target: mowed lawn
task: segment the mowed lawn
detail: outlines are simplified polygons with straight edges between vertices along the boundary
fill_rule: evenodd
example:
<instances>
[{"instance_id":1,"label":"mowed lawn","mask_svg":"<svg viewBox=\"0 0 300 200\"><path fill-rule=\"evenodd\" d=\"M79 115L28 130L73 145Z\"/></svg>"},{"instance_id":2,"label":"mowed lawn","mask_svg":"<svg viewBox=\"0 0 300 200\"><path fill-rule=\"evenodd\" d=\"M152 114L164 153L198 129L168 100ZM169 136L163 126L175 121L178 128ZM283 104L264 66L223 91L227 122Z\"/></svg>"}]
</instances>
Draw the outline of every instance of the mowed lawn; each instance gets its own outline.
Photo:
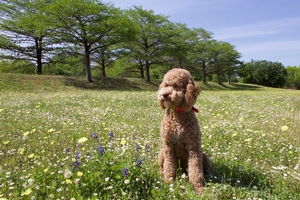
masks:
<instances>
[{"instance_id":1,"label":"mowed lawn","mask_svg":"<svg viewBox=\"0 0 300 200\"><path fill-rule=\"evenodd\" d=\"M203 149L213 160L213 169L210 176L206 177L206 185L202 196L198 197L188 181L188 174L178 174L175 184L166 184L161 179L157 162L157 154L161 145L159 132L160 124L164 112L158 106L155 91L130 91L83 89L76 89L69 86L47 90L29 90L15 91L11 89L0 90L0 199L169 199L300 199L300 91L254 87L232 90L203 90L195 106L199 109L197 116L202 131Z\"/></svg>"}]
</instances>

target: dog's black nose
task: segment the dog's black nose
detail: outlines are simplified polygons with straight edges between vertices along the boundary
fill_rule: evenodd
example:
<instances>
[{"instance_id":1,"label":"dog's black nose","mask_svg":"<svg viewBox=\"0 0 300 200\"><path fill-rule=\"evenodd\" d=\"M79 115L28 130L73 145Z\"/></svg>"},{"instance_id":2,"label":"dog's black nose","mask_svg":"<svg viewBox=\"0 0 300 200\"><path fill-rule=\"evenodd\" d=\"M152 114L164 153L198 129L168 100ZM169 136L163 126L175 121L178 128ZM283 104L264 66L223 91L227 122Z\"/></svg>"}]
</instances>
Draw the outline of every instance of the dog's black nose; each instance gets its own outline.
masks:
<instances>
[{"instance_id":1,"label":"dog's black nose","mask_svg":"<svg viewBox=\"0 0 300 200\"><path fill-rule=\"evenodd\" d=\"M166 98L170 95L168 93L164 93L163 95L162 93L163 98Z\"/></svg>"}]
</instances>

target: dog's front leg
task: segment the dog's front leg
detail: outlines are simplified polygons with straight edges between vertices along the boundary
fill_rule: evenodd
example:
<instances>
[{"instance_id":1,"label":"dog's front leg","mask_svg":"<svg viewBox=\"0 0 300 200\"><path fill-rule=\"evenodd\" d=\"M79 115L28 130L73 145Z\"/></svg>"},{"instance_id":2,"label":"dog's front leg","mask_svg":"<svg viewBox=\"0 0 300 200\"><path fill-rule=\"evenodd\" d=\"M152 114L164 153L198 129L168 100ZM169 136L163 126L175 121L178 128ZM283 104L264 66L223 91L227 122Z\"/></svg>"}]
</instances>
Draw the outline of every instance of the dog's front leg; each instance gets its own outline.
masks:
<instances>
[{"instance_id":1,"label":"dog's front leg","mask_svg":"<svg viewBox=\"0 0 300 200\"><path fill-rule=\"evenodd\" d=\"M188 172L189 180L192 184L198 195L201 195L204 181L204 176L202 168L202 152L199 150L191 150L190 152L189 150L188 167Z\"/></svg>"},{"instance_id":2,"label":"dog's front leg","mask_svg":"<svg viewBox=\"0 0 300 200\"><path fill-rule=\"evenodd\" d=\"M174 149L169 146L165 145L163 151L164 156L163 171L163 177L166 183L167 182L174 182L176 177L176 171L178 167L178 162L174 154Z\"/></svg>"}]
</instances>

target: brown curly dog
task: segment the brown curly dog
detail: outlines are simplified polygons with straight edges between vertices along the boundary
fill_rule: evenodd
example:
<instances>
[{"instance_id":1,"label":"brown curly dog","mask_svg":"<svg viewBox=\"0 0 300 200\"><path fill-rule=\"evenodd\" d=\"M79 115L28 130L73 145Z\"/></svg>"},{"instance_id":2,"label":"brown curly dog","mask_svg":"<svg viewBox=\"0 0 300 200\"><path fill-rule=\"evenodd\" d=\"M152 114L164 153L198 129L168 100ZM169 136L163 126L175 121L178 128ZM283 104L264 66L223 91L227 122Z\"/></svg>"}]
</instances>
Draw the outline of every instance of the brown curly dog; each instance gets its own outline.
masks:
<instances>
[{"instance_id":1,"label":"brown curly dog","mask_svg":"<svg viewBox=\"0 0 300 200\"><path fill-rule=\"evenodd\" d=\"M198 110L193 107L200 92L200 88L194 81L191 75L187 70L175 68L167 72L164 77L162 82L159 87L158 96L158 101L161 108L166 109L161 126L162 148L158 156L158 161L161 174L166 182L171 182L175 181L177 168L181 167L183 171L188 170L188 176L198 195L202 195L202 190L204 183L204 173L207 173L211 166L211 162L207 155L201 151L201 132L195 114Z\"/></svg>"}]
</instances>

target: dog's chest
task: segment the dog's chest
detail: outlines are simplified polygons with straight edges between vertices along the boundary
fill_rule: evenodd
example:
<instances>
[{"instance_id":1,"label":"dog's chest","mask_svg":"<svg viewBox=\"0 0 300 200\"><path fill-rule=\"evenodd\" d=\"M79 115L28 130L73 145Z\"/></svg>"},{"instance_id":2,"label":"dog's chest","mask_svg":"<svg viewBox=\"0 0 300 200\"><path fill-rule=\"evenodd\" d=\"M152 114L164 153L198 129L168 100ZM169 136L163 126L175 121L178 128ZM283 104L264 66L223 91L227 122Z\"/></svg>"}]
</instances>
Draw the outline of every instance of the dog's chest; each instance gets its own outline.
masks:
<instances>
[{"instance_id":1,"label":"dog's chest","mask_svg":"<svg viewBox=\"0 0 300 200\"><path fill-rule=\"evenodd\" d=\"M192 131L193 127L198 126L197 121L196 119L192 117L178 118L178 116L170 116L166 115L162 125L162 135L165 140L170 142L171 141L174 143L184 143L187 138L189 138L194 131Z\"/></svg>"},{"instance_id":2,"label":"dog's chest","mask_svg":"<svg viewBox=\"0 0 300 200\"><path fill-rule=\"evenodd\" d=\"M163 138L167 141L172 141L172 143L182 143L185 139L187 136L187 130L185 128L178 126L176 127L164 127L163 132Z\"/></svg>"},{"instance_id":3,"label":"dog's chest","mask_svg":"<svg viewBox=\"0 0 300 200\"><path fill-rule=\"evenodd\" d=\"M179 126L178 129L173 131L173 140L176 141L183 141L185 137L187 131L186 130L182 128L181 127L181 130Z\"/></svg>"}]
</instances>

